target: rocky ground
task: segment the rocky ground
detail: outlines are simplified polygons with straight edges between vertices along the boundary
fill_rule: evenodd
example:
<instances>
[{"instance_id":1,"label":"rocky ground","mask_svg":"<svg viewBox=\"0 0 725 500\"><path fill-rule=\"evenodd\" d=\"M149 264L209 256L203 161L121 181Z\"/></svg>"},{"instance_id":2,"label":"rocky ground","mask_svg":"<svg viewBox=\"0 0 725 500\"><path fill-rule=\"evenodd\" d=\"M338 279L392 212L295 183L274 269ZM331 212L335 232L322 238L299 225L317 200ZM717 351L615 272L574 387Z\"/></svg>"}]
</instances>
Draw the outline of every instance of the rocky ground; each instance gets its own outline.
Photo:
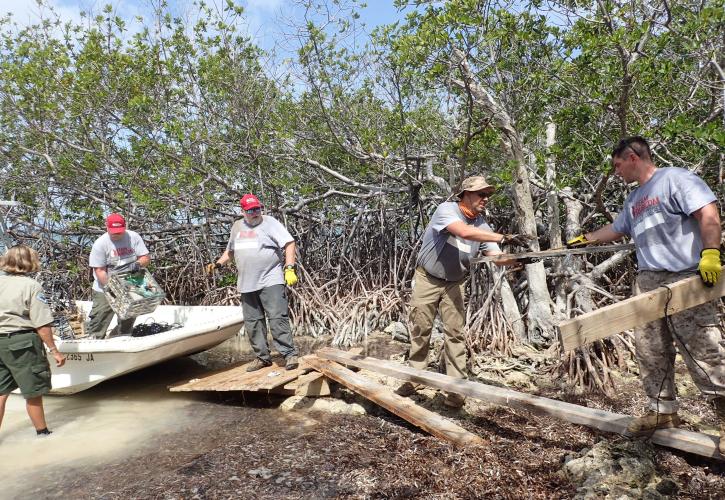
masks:
<instances>
[{"instance_id":1,"label":"rocky ground","mask_svg":"<svg viewBox=\"0 0 725 500\"><path fill-rule=\"evenodd\" d=\"M460 413L444 409L441 394L429 389L414 397L419 404L449 417L486 440L486 447L460 450L425 433L343 388L334 389L336 402L323 405L285 404L285 398L263 395L213 395L194 409L211 422L206 428L182 428L170 436L150 443L142 452L117 462L82 471L57 471L58 496L104 498L447 498L722 498L725 487L725 465L697 457L546 418L469 399ZM521 352L517 367L494 358L479 360L476 371L480 380L589 406L635 414L643 408L644 398L635 376L620 378L616 398L572 393L555 381L536 375L535 367L546 363L538 354ZM715 421L711 410L698 398L685 374L678 373L687 428L706 428ZM399 359L407 346L383 336L371 340L366 349L369 356ZM397 386L396 380L362 372L382 382ZM47 490L27 492L37 498L54 497Z\"/></svg>"}]
</instances>

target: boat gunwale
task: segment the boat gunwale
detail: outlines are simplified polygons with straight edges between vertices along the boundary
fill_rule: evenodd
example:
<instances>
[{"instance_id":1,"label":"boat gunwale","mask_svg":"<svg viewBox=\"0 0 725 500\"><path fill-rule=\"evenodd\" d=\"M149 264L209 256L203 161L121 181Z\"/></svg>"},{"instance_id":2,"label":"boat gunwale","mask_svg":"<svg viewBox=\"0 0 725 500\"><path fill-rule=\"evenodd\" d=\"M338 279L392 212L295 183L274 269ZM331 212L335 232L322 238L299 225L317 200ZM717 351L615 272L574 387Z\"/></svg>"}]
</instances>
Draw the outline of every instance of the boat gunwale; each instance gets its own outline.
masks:
<instances>
[{"instance_id":1,"label":"boat gunwale","mask_svg":"<svg viewBox=\"0 0 725 500\"><path fill-rule=\"evenodd\" d=\"M220 317L216 316L206 325L199 323L168 331L141 337L121 336L104 339L87 338L71 339L64 340L60 339L55 339L57 347L61 353L136 353L150 350L178 342L183 340L210 334L230 327L241 326L244 322L240 306L185 306L165 305L160 307L187 308L235 308L237 312ZM118 345L123 343L123 347Z\"/></svg>"}]
</instances>

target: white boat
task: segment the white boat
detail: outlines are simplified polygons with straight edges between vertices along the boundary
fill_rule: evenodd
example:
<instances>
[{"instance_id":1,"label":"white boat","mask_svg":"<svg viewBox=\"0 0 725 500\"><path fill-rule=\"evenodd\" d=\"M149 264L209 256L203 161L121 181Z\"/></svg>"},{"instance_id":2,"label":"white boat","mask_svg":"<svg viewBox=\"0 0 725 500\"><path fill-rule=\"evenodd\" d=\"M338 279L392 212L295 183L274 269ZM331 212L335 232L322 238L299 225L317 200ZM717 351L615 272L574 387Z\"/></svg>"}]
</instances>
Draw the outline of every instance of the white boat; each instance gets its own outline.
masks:
<instances>
[{"instance_id":1,"label":"white boat","mask_svg":"<svg viewBox=\"0 0 725 500\"><path fill-rule=\"evenodd\" d=\"M134 324L146 322L181 324L181 328L142 337L121 336L104 339L90 339L84 338L69 340L54 339L59 350L67 357L63 367L57 367L52 356L48 353L52 377L52 394L72 394L89 388L106 380L126 374L163 361L207 350L234 336L241 328L243 321L242 309L238 306L184 306L160 305L153 313L139 316ZM77 306L87 317L92 302L76 301ZM115 317L109 328L113 328L116 322Z\"/></svg>"}]
</instances>

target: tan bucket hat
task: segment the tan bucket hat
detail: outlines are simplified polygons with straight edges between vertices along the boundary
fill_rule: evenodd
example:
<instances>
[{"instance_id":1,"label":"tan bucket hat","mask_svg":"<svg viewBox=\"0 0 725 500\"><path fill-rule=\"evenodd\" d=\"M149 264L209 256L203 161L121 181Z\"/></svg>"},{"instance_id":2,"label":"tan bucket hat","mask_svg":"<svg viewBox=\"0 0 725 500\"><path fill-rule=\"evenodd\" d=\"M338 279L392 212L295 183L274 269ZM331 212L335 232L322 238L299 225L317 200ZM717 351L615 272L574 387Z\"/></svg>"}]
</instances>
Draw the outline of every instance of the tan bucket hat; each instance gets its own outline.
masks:
<instances>
[{"instance_id":1,"label":"tan bucket hat","mask_svg":"<svg viewBox=\"0 0 725 500\"><path fill-rule=\"evenodd\" d=\"M462 196L463 192L468 191L474 192L486 190L495 191L496 188L488 183L483 176L472 176L463 180L457 194L459 198Z\"/></svg>"}]
</instances>

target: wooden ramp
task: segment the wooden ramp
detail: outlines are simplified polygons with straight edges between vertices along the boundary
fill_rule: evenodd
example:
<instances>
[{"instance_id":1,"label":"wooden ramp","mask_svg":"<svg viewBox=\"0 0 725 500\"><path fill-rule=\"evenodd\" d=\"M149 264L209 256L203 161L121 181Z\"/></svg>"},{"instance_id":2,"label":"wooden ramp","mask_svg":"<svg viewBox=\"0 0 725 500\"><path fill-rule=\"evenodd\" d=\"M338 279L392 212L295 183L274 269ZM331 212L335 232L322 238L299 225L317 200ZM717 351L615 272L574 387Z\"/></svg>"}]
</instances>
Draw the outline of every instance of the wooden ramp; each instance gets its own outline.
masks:
<instances>
[{"instance_id":1,"label":"wooden ramp","mask_svg":"<svg viewBox=\"0 0 725 500\"><path fill-rule=\"evenodd\" d=\"M603 410L589 408L547 398L530 395L507 389L461 379L457 379L440 374L416 369L393 362L351 354L340 350L328 348L317 351L317 357L395 377L402 380L424 384L431 387L514 408L521 409L605 431L626 435L626 427L632 417ZM653 433L651 439L654 443L719 460L725 460L718 450L719 437L680 429L662 429ZM311 363L316 370L317 365Z\"/></svg>"},{"instance_id":2,"label":"wooden ramp","mask_svg":"<svg viewBox=\"0 0 725 500\"><path fill-rule=\"evenodd\" d=\"M316 371L312 371L303 375L281 387L278 387L270 391L276 394L290 396L320 397L331 395L330 380L321 373Z\"/></svg>"},{"instance_id":3,"label":"wooden ramp","mask_svg":"<svg viewBox=\"0 0 725 500\"><path fill-rule=\"evenodd\" d=\"M250 363L237 364L227 368L210 373L194 379L169 386L170 392L203 391L268 391L293 381L311 369L301 360L299 368L289 371L275 362L271 366L252 372L247 372L246 368Z\"/></svg>"},{"instance_id":4,"label":"wooden ramp","mask_svg":"<svg viewBox=\"0 0 725 500\"><path fill-rule=\"evenodd\" d=\"M485 441L480 437L467 431L467 430L437 414L419 406L409 399L399 396L387 387L351 371L337 363L311 355L303 358L307 363L330 378L344 385L395 414L426 431L432 435L460 446L484 445Z\"/></svg>"}]
</instances>

